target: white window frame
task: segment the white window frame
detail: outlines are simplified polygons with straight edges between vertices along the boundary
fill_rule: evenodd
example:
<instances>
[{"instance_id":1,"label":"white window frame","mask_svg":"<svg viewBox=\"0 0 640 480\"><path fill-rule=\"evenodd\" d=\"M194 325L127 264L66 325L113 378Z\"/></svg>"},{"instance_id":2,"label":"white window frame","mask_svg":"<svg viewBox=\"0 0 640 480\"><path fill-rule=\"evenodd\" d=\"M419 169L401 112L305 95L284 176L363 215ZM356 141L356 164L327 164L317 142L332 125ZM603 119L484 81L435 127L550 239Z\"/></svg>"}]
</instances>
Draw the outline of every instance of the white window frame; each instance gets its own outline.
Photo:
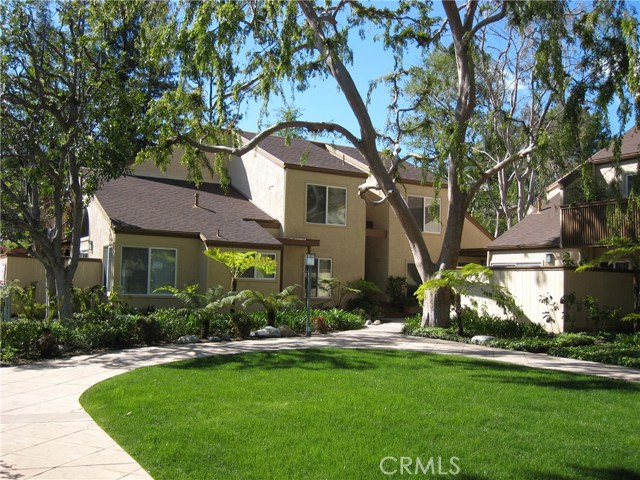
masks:
<instances>
[{"instance_id":1,"label":"white window frame","mask_svg":"<svg viewBox=\"0 0 640 480\"><path fill-rule=\"evenodd\" d=\"M344 187L311 183L307 183L305 186L305 223L312 225L321 225L343 227L347 225L348 201L348 189ZM308 219L308 208L309 204L308 197L309 186L320 187L326 189L325 214L324 222L310 222ZM343 190L345 192L344 217L344 223L328 223L329 201L329 189Z\"/></svg>"},{"instance_id":2,"label":"white window frame","mask_svg":"<svg viewBox=\"0 0 640 480\"><path fill-rule=\"evenodd\" d=\"M255 275L259 272L259 269L252 267L244 272L242 276L239 277L239 280L246 280L269 281L275 281L277 277L276 272L272 274L259 273L264 276L259 277ZM255 252L265 257L273 258L272 259L277 262L277 254L274 252ZM253 276L248 276L247 274L252 271L253 269Z\"/></svg>"},{"instance_id":3,"label":"white window frame","mask_svg":"<svg viewBox=\"0 0 640 480\"><path fill-rule=\"evenodd\" d=\"M173 287L177 287L178 261L178 248L162 247L151 247L141 246L125 245L121 247L120 264L120 286L122 290L124 287L123 277L124 269L122 263L125 248L140 249L146 249L148 257L147 256L148 261L146 293L131 293L123 291L124 295L141 297L144 296L172 296L173 294L169 292L152 292L150 287L151 277L150 279L151 265L151 254L152 250L167 250L175 252L175 259L174 272Z\"/></svg>"},{"instance_id":4,"label":"white window frame","mask_svg":"<svg viewBox=\"0 0 640 480\"><path fill-rule=\"evenodd\" d=\"M436 198L417 195L407 195L406 203L409 207L409 198L422 199L422 224L419 224L420 229L423 234L440 235L442 230L442 209L441 204L438 204L438 218L427 223L427 215L428 211ZM429 230L427 227L432 224L435 226L435 230Z\"/></svg>"}]
</instances>

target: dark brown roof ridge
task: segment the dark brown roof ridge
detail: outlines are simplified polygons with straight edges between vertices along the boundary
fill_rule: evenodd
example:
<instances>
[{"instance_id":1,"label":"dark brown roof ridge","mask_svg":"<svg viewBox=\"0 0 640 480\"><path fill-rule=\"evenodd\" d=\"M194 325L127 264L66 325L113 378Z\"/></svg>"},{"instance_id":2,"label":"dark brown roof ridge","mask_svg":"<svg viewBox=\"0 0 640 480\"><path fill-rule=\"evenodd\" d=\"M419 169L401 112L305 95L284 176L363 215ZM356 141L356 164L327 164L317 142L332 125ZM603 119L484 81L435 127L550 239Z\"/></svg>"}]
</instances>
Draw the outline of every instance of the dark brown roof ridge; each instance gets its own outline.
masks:
<instances>
[{"instance_id":1,"label":"dark brown roof ridge","mask_svg":"<svg viewBox=\"0 0 640 480\"><path fill-rule=\"evenodd\" d=\"M255 148L283 168L299 169L366 178L367 173L348 162L341 160L337 157L313 142L305 139L295 138L288 139L273 135L262 140ZM244 131L240 135L246 140L250 140L257 134Z\"/></svg>"}]
</instances>

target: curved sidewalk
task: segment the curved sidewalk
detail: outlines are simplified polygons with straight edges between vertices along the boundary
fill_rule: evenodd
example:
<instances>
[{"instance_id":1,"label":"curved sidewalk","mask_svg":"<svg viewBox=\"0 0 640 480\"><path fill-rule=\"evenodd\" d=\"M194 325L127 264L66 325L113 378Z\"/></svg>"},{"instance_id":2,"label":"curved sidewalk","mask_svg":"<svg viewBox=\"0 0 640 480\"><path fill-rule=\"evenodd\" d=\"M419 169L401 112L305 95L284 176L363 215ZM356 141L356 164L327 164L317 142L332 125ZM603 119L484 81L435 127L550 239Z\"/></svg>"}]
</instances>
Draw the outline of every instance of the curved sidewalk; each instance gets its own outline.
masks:
<instances>
[{"instance_id":1,"label":"curved sidewalk","mask_svg":"<svg viewBox=\"0 0 640 480\"><path fill-rule=\"evenodd\" d=\"M92 420L79 404L80 394L98 382L139 367L218 354L230 354L262 350L329 347L399 349L466 356L532 367L595 375L640 383L640 370L589 362L445 341L404 336L400 332L402 324L391 322L361 330L319 336L282 339L139 348L95 355L89 355L0 369L1 384L0 427L0 478L15 479L83 479L87 480L150 479L149 475L103 431Z\"/></svg>"}]
</instances>

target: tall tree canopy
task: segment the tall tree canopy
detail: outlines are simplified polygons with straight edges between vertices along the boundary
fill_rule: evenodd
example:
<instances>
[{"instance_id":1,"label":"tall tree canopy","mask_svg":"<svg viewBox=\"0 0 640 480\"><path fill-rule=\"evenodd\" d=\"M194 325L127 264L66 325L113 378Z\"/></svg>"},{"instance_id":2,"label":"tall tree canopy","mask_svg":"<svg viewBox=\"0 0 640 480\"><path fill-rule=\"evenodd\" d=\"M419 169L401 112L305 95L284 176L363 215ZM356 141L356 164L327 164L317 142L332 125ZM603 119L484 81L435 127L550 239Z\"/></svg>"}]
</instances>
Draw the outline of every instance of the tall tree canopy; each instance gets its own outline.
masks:
<instances>
[{"instance_id":1,"label":"tall tree canopy","mask_svg":"<svg viewBox=\"0 0 640 480\"><path fill-rule=\"evenodd\" d=\"M406 234L419 273L423 281L457 265L465 216L478 192L488 180L509 166L525 162L540 147L546 112L561 99L566 108L565 121L580 119L578 107L588 100L602 113L617 99L623 125L632 113L632 94L638 91L638 23L623 2L597 1L584 10L572 10L569 2L443 1L444 18L437 18L428 2L416 1L376 4L354 1L325 2L276 0L259 2L249 0L224 3L213 1L185 2L176 16L175 31L168 28L156 42L165 50L172 44L181 67L180 85L153 106L149 127L156 145L141 158L167 158L173 145L180 144L186 148L186 160L197 166L204 161L204 151L218 155L217 168L223 173L223 155L247 153L269 135L292 128L335 133L357 148L366 159L375 182L366 182L361 193L374 192L388 201ZM483 76L483 62L497 62L508 53L506 34L512 28L522 36L531 31L540 32L527 42L527 60L534 85L530 95L537 108L521 110L533 112L519 134L523 139L496 159L480 153L472 124L477 113L517 125L522 116L507 117L502 105L479 102L486 80ZM261 131L246 144L228 143L229 132L237 128L244 102L259 99L265 102L290 86L301 91L318 81L334 82L357 121L357 131L318 117L279 122ZM417 160L444 180L449 201L441 253L435 258L428 251L419 228L401 194L396 173L404 161ZM375 126L363 92L359 90L350 71L352 53L349 35L369 29L379 31L379 42L371 41L368 57L376 58L376 49L389 50L395 59L394 70L373 84L389 89L389 123ZM412 96L403 95L404 86L414 71L403 64L407 50L423 54L418 70L434 72L435 52L453 59L448 77L446 108L428 112L424 106L442 94L431 86ZM444 289L429 294L424 304L423 323L433 325L449 322L450 292ZM421 151L401 153L416 132L428 137ZM568 44L576 51L575 64L568 65L563 50Z\"/></svg>"},{"instance_id":2,"label":"tall tree canopy","mask_svg":"<svg viewBox=\"0 0 640 480\"><path fill-rule=\"evenodd\" d=\"M0 153L2 160L0 175L2 210L1 238L24 245L45 266L48 291L56 294L60 318L69 318L71 313L70 290L79 259L83 208L104 181L121 175L143 145L139 127L149 101L161 93L168 73L165 65L142 53L146 31L154 25L164 25L167 5L160 2L150 3L138 0L68 1L12 0L0 6L3 29L0 65L3 80Z\"/></svg>"}]
</instances>

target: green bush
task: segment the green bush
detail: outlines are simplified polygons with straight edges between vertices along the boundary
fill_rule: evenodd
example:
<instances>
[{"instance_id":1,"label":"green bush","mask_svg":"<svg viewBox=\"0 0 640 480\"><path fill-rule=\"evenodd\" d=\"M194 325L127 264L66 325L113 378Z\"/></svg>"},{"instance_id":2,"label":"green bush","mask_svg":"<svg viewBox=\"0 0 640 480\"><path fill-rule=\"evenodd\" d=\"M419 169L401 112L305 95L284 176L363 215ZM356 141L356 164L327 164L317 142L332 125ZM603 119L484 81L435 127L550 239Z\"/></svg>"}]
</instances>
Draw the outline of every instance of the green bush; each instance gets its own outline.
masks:
<instances>
[{"instance_id":1,"label":"green bush","mask_svg":"<svg viewBox=\"0 0 640 480\"><path fill-rule=\"evenodd\" d=\"M35 351L37 339L42 329L41 323L35 321L21 318L4 321L0 321L0 347L1 357L3 361L12 361L19 357L25 356Z\"/></svg>"},{"instance_id":2,"label":"green bush","mask_svg":"<svg viewBox=\"0 0 640 480\"><path fill-rule=\"evenodd\" d=\"M640 368L640 349L636 346L624 346L617 344L599 344L597 345L583 346L563 347L555 346L549 349L549 354L551 355L609 364Z\"/></svg>"},{"instance_id":3,"label":"green bush","mask_svg":"<svg viewBox=\"0 0 640 480\"><path fill-rule=\"evenodd\" d=\"M546 353L552 345L552 341L539 338L525 338L521 339L499 339L489 342L488 345L493 347L513 350L524 351L532 353Z\"/></svg>"},{"instance_id":4,"label":"green bush","mask_svg":"<svg viewBox=\"0 0 640 480\"><path fill-rule=\"evenodd\" d=\"M499 338L536 338L548 336L542 325L532 323L521 323L511 319L502 319L498 317L485 315L479 315L474 311L470 309L463 309L463 317L465 336L471 337L477 335L490 335Z\"/></svg>"},{"instance_id":5,"label":"green bush","mask_svg":"<svg viewBox=\"0 0 640 480\"><path fill-rule=\"evenodd\" d=\"M158 322L160 331L160 337L163 341L174 342L183 335L199 335L201 323L200 319L196 313L190 309L182 308L178 309L174 308L164 308L155 311L148 317Z\"/></svg>"},{"instance_id":6,"label":"green bush","mask_svg":"<svg viewBox=\"0 0 640 480\"><path fill-rule=\"evenodd\" d=\"M71 335L73 343L68 346L79 348L83 350L104 349L115 349L131 347L138 343L138 336L136 332L136 323L141 317L138 315L114 315L102 321L93 321L90 314L88 320L81 315L75 314L73 320L71 327L75 330Z\"/></svg>"},{"instance_id":7,"label":"green bush","mask_svg":"<svg viewBox=\"0 0 640 480\"><path fill-rule=\"evenodd\" d=\"M231 328L231 334L238 337L243 338L249 337L251 331L263 327L266 323L266 319L262 322L262 318L248 314L244 312L235 312L231 317L229 321Z\"/></svg>"},{"instance_id":8,"label":"green bush","mask_svg":"<svg viewBox=\"0 0 640 480\"><path fill-rule=\"evenodd\" d=\"M441 338L448 337L457 341L463 341L476 335L490 335L501 339L512 338L546 338L548 334L541 325L530 323L522 323L509 319L502 319L497 317L478 314L476 311L465 308L462 312L462 319L464 327L464 334L461 338L457 333L457 329L454 324L444 329L438 329L435 331L441 333L430 333L421 326L421 315L419 314L409 317L405 320L404 333L419 336L428 336L431 338ZM432 334L439 336L435 337L431 337Z\"/></svg>"}]
</instances>

